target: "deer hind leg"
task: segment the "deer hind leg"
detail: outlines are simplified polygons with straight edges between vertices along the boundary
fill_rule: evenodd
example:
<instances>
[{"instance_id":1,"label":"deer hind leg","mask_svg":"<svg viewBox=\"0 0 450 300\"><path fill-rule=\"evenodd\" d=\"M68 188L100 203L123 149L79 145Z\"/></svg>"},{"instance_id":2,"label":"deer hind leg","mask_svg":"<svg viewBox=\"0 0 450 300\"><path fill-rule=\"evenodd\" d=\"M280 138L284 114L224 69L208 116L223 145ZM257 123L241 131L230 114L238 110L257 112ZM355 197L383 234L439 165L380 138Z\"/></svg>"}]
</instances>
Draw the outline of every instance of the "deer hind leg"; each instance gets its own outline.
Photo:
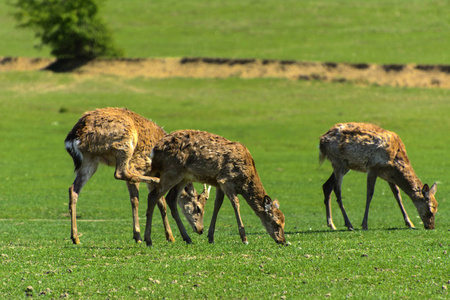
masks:
<instances>
[{"instance_id":1,"label":"deer hind leg","mask_svg":"<svg viewBox=\"0 0 450 300\"><path fill-rule=\"evenodd\" d=\"M155 177L151 177L131 172L129 164L133 154L134 148L130 146L131 147L125 147L125 149L115 149L113 154L116 160L116 169L114 175L116 179L120 180L124 180L131 183L142 182L149 184L158 183L159 179Z\"/></svg>"},{"instance_id":2,"label":"deer hind leg","mask_svg":"<svg viewBox=\"0 0 450 300\"><path fill-rule=\"evenodd\" d=\"M398 186L392 183L389 183L389 185L400 208L406 225L407 226L414 229L415 227L413 223L411 221L403 205L399 188L398 187Z\"/></svg>"},{"instance_id":3,"label":"deer hind leg","mask_svg":"<svg viewBox=\"0 0 450 300\"><path fill-rule=\"evenodd\" d=\"M332 230L336 230L336 226L334 224L332 220L331 203L331 195L333 191L335 184L335 179L334 172L322 186L324 195L324 202L326 209L327 226L331 228Z\"/></svg>"},{"instance_id":4,"label":"deer hind leg","mask_svg":"<svg viewBox=\"0 0 450 300\"><path fill-rule=\"evenodd\" d=\"M127 185L130 197L131 207L132 205L133 226L133 238L136 242L137 243L141 243L142 241L140 233L139 218L138 212L139 202L139 183L133 183L127 182Z\"/></svg>"},{"instance_id":5,"label":"deer hind leg","mask_svg":"<svg viewBox=\"0 0 450 300\"><path fill-rule=\"evenodd\" d=\"M71 239L74 244L79 244L80 242L77 228L76 215L76 206L79 195L83 187L87 182L93 175L97 169L99 163L98 159L91 159L85 156L81 166L76 172L76 177L73 183L69 188L69 213L71 220Z\"/></svg>"},{"instance_id":6,"label":"deer hind leg","mask_svg":"<svg viewBox=\"0 0 450 300\"><path fill-rule=\"evenodd\" d=\"M353 227L347 215L342 201L341 190L343 179L343 178L348 171L348 170L345 169L341 172L334 172L335 181L334 188L334 192L337 198L337 201L343 216L345 222L345 226L350 230L353 230Z\"/></svg>"},{"instance_id":7,"label":"deer hind leg","mask_svg":"<svg viewBox=\"0 0 450 300\"><path fill-rule=\"evenodd\" d=\"M216 188L216 194L214 206L213 214L208 232L208 239L209 243L214 243L214 239L215 227L217 219L218 213L223 203L224 197L224 193L220 188Z\"/></svg>"},{"instance_id":8,"label":"deer hind leg","mask_svg":"<svg viewBox=\"0 0 450 300\"><path fill-rule=\"evenodd\" d=\"M182 181L179 183L170 190L166 197L167 203L171 211L172 216L175 220L177 224L178 228L183 239L187 244L191 244L192 242L191 238L189 236L179 215L177 207L177 200L180 196L187 182Z\"/></svg>"},{"instance_id":9,"label":"deer hind leg","mask_svg":"<svg viewBox=\"0 0 450 300\"><path fill-rule=\"evenodd\" d=\"M368 230L368 219L369 209L370 203L373 197L374 193L375 183L376 185L377 174L369 169L367 176L367 187L366 206L364 216L362 224L362 229L364 230Z\"/></svg>"}]
</instances>

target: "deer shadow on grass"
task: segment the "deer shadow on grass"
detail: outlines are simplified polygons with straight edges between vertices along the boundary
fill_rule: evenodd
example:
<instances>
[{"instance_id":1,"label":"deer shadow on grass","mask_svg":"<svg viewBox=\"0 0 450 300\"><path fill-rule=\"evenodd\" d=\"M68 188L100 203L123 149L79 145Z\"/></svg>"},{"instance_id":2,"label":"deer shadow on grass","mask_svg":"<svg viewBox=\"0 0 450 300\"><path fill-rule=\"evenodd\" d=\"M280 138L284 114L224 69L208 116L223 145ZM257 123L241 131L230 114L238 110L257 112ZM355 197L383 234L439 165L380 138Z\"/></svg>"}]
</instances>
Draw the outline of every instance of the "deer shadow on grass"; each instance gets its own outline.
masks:
<instances>
[{"instance_id":1,"label":"deer shadow on grass","mask_svg":"<svg viewBox=\"0 0 450 300\"><path fill-rule=\"evenodd\" d=\"M375 228L368 230L364 230L361 228L356 228L353 230L349 230L345 228L341 229L332 230L328 229L316 230L309 230L301 231L303 230L293 231L286 231L285 234L314 234L327 233L332 234L349 232L347 233L366 233L376 231L380 232L387 231L411 231L420 230L416 228L396 227L390 227L388 228Z\"/></svg>"}]
</instances>

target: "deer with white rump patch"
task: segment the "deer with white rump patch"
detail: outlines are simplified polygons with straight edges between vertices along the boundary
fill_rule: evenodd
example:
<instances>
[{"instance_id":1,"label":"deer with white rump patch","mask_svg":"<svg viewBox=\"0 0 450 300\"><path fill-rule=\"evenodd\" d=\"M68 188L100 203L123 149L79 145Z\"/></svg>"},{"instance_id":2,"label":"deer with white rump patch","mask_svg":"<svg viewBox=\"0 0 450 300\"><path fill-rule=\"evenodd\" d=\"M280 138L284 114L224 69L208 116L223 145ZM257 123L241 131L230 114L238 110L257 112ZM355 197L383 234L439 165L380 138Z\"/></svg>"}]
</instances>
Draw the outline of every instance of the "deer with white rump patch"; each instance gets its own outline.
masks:
<instances>
[{"instance_id":1,"label":"deer with white rump patch","mask_svg":"<svg viewBox=\"0 0 450 300\"><path fill-rule=\"evenodd\" d=\"M408 227L415 228L407 214L403 205L399 188L405 192L412 200L426 229L435 229L435 216L438 204L434 196L436 192L436 183L430 188L427 184L423 184L416 175L407 156L405 147L399 136L393 132L385 130L375 125L362 123L341 123L333 126L320 138L320 164L326 159L330 160L334 171L323 186L325 200L327 224L333 230L337 229L332 220L330 199L333 189L344 218L345 226L350 230L354 229L348 218L342 203L341 192L341 187L344 175L350 170L367 173L367 193L365 213L362 224L363 231L368 229L368 220L369 206L374 193L377 176L387 181L401 210L405 222Z\"/></svg>"},{"instance_id":2,"label":"deer with white rump patch","mask_svg":"<svg viewBox=\"0 0 450 300\"><path fill-rule=\"evenodd\" d=\"M208 234L209 242L213 244L216 219L225 195L229 198L234 209L240 235L242 243L248 243L243 223L240 215L238 194L242 195L259 218L269 234L277 243L285 244L284 227L285 221L283 213L279 210L279 203L277 199L272 200L266 193L256 170L252 156L244 145L229 141L222 137L206 132L190 130L183 130L173 132L167 135L158 142L152 152L151 157L152 161L151 176L159 177L160 181L153 184L154 188L150 193L148 200L147 220L145 234L146 245L152 245L151 235L152 215L156 203L167 191L172 190L166 197L167 203L174 202L177 196L188 181L205 183L216 187L216 195L213 214ZM180 231L185 241L190 242L189 238L181 223Z\"/></svg>"},{"instance_id":3,"label":"deer with white rump patch","mask_svg":"<svg viewBox=\"0 0 450 300\"><path fill-rule=\"evenodd\" d=\"M74 244L80 244L76 221L76 204L82 188L95 173L100 162L110 166L115 166L114 178L126 181L131 201L133 220L133 237L136 242L141 242L138 214L139 196L139 183L144 182L148 185L159 180L148 176L150 171L151 163L149 156L156 142L166 135L165 131L153 122L127 109L115 108L105 108L87 112L80 118L68 135L65 141L65 146L74 161L76 177L69 189L69 211L71 219L71 238ZM184 186L177 201L189 223L196 232L201 234L203 230L203 220L204 206L209 196L209 192L205 186L202 194L198 195L192 183ZM157 201L162 216L167 241L175 241L167 217L165 200L162 198ZM171 207L172 214L178 214L177 210Z\"/></svg>"}]
</instances>

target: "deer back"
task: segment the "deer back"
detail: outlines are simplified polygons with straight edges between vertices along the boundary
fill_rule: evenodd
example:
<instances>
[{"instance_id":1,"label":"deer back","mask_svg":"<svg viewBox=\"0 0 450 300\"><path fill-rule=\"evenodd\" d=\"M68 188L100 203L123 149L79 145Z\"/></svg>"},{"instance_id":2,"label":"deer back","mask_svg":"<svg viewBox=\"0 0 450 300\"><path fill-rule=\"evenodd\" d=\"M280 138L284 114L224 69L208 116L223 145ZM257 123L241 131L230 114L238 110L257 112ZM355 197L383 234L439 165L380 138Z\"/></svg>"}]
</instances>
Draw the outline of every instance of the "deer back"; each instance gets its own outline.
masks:
<instances>
[{"instance_id":1,"label":"deer back","mask_svg":"<svg viewBox=\"0 0 450 300\"><path fill-rule=\"evenodd\" d=\"M189 130L181 130L170 133L159 142L152 151L152 169L155 171L162 171L166 173L172 172L176 174L183 171L187 180L206 183L215 186L228 182L242 182L255 173L253 161L250 154L245 146L237 142L232 142L220 136L206 132Z\"/></svg>"},{"instance_id":2,"label":"deer back","mask_svg":"<svg viewBox=\"0 0 450 300\"><path fill-rule=\"evenodd\" d=\"M381 128L375 125L360 123L341 123L334 126L320 138L320 150L322 159L327 158L333 163L338 164L344 162L349 169L364 172L371 167L384 167L394 164L396 160L409 164L405 148L400 138L396 133Z\"/></svg>"}]
</instances>

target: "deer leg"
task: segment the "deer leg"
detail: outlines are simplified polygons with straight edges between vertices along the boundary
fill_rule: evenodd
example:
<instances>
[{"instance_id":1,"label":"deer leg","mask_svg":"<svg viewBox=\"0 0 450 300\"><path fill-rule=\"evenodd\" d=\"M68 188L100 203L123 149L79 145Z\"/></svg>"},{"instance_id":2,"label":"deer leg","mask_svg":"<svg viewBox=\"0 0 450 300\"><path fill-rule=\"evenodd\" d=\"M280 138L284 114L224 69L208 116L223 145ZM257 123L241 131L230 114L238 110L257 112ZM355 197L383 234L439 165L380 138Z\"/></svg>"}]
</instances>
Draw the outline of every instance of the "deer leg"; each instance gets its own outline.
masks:
<instances>
[{"instance_id":1,"label":"deer leg","mask_svg":"<svg viewBox=\"0 0 450 300\"><path fill-rule=\"evenodd\" d=\"M336 230L336 226L334 224L332 220L331 203L331 195L333 191L335 184L335 179L334 172L322 186L324 195L324 202L326 209L327 226L331 228L332 230Z\"/></svg>"},{"instance_id":2,"label":"deer leg","mask_svg":"<svg viewBox=\"0 0 450 300\"><path fill-rule=\"evenodd\" d=\"M248 241L246 235L244 226L241 218L240 211L240 207L239 200L236 194L232 193L231 194L227 194L228 198L229 198L234 209L238 227L240 236L242 241L244 244L248 244Z\"/></svg>"},{"instance_id":3,"label":"deer leg","mask_svg":"<svg viewBox=\"0 0 450 300\"><path fill-rule=\"evenodd\" d=\"M217 219L218 213L222 205L224 198L224 193L220 188L216 188L216 194L214 206L213 214L208 232L208 237L209 243L214 243L214 237L215 227Z\"/></svg>"},{"instance_id":4,"label":"deer leg","mask_svg":"<svg viewBox=\"0 0 450 300\"><path fill-rule=\"evenodd\" d=\"M407 226L414 229L415 227L413 223L411 221L403 205L401 197L400 191L397 185L394 184L389 182L389 185L400 208L406 225Z\"/></svg>"},{"instance_id":5,"label":"deer leg","mask_svg":"<svg viewBox=\"0 0 450 300\"><path fill-rule=\"evenodd\" d=\"M368 230L368 219L369 209L370 203L373 197L374 193L375 183L376 185L377 174L369 169L367 177L367 189L366 206L363 220L362 225L363 230Z\"/></svg>"},{"instance_id":6,"label":"deer leg","mask_svg":"<svg viewBox=\"0 0 450 300\"><path fill-rule=\"evenodd\" d=\"M348 172L341 172L343 173L335 172L334 171L335 183L334 188L334 192L337 198L337 201L343 216L345 222L345 226L350 230L353 230L353 227L346 213L344 206L342 202L341 192L341 188L344 175Z\"/></svg>"},{"instance_id":7,"label":"deer leg","mask_svg":"<svg viewBox=\"0 0 450 300\"><path fill-rule=\"evenodd\" d=\"M75 184L72 184L69 188L69 212L71 220L71 239L74 244L79 244L80 242L77 229L76 216L76 205L78 198L79 192L80 192L78 187L77 190L79 191L75 191Z\"/></svg>"},{"instance_id":8,"label":"deer leg","mask_svg":"<svg viewBox=\"0 0 450 300\"><path fill-rule=\"evenodd\" d=\"M161 214L165 231L166 240L169 242L173 242L175 241L168 219L167 215L167 211L166 202L164 197L160 197L157 203L157 204Z\"/></svg>"},{"instance_id":9,"label":"deer leg","mask_svg":"<svg viewBox=\"0 0 450 300\"><path fill-rule=\"evenodd\" d=\"M165 194L161 192L160 193L158 188L153 188L155 189L150 190L148 197L148 205L146 213L146 227L145 232L144 239L147 245L148 246L152 246L151 233L152 218L154 209L158 201L158 200Z\"/></svg>"},{"instance_id":10,"label":"deer leg","mask_svg":"<svg viewBox=\"0 0 450 300\"><path fill-rule=\"evenodd\" d=\"M155 183L159 183L159 178L146 176L134 173L129 170L129 163L131 158L133 154L134 148L129 147L125 150L121 149L117 149L113 152L116 158L116 169L114 175L115 178L119 180L124 180L131 183L142 182L149 184Z\"/></svg>"},{"instance_id":11,"label":"deer leg","mask_svg":"<svg viewBox=\"0 0 450 300\"><path fill-rule=\"evenodd\" d=\"M136 242L137 243L141 243L142 241L140 234L139 217L138 213L139 201L139 183L133 183L127 182L127 185L130 197L131 207L132 205L133 226L133 237Z\"/></svg>"},{"instance_id":12,"label":"deer leg","mask_svg":"<svg viewBox=\"0 0 450 300\"><path fill-rule=\"evenodd\" d=\"M76 172L76 177L73 183L69 188L69 213L71 220L71 239L74 244L79 244L80 242L77 228L76 215L76 206L79 195L83 187L92 176L95 172L98 166L98 161L90 161L86 156L81 167Z\"/></svg>"},{"instance_id":13,"label":"deer leg","mask_svg":"<svg viewBox=\"0 0 450 300\"><path fill-rule=\"evenodd\" d=\"M186 182L181 182L171 189L166 197L167 203L171 211L172 216L175 220L177 224L178 228L183 239L187 244L192 244L192 241L188 234L180 217L178 212L177 205L177 199L180 195L186 184Z\"/></svg>"}]
</instances>

